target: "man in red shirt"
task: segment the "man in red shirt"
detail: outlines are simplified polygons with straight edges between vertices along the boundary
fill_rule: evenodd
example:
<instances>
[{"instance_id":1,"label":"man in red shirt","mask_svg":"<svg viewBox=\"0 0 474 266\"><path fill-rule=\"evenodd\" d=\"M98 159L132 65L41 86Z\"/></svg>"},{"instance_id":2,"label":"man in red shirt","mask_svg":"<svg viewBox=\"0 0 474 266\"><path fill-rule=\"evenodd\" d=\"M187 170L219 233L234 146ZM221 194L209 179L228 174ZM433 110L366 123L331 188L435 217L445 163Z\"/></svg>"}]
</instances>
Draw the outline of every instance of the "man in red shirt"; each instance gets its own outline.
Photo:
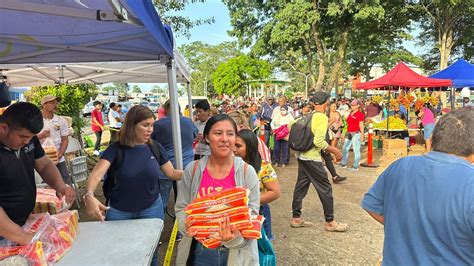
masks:
<instances>
[{"instance_id":1,"label":"man in red shirt","mask_svg":"<svg viewBox=\"0 0 474 266\"><path fill-rule=\"evenodd\" d=\"M347 122L347 131L343 147L343 157L341 162L341 166L346 169L348 160L350 146L353 145L354 156L354 160L353 167L350 171L358 171L359 164L360 160L360 150L361 144L364 140L364 122L365 116L360 110L361 103L355 98L351 103L351 111L346 120Z\"/></svg>"},{"instance_id":2,"label":"man in red shirt","mask_svg":"<svg viewBox=\"0 0 474 266\"><path fill-rule=\"evenodd\" d=\"M93 104L95 108L91 113L91 127L96 136L96 140L93 154L97 156L101 155L100 154L99 150L100 150L101 139L104 126L102 111L102 103L99 101L94 101Z\"/></svg>"}]
</instances>

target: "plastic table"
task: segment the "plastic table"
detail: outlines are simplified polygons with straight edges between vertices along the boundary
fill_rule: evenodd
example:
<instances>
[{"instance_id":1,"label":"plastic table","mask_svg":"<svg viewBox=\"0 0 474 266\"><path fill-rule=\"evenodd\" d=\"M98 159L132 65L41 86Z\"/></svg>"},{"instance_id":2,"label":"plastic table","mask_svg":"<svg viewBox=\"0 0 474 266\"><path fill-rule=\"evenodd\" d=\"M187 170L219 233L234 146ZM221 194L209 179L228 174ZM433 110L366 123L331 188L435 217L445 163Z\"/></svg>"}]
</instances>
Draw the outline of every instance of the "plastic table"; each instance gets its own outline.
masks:
<instances>
[{"instance_id":1,"label":"plastic table","mask_svg":"<svg viewBox=\"0 0 474 266\"><path fill-rule=\"evenodd\" d=\"M99 222L89 222L79 223L79 231L76 240L71 249L57 264L60 265L149 265L155 250L158 244L163 227L163 221L160 219L137 219L130 220Z\"/></svg>"}]
</instances>

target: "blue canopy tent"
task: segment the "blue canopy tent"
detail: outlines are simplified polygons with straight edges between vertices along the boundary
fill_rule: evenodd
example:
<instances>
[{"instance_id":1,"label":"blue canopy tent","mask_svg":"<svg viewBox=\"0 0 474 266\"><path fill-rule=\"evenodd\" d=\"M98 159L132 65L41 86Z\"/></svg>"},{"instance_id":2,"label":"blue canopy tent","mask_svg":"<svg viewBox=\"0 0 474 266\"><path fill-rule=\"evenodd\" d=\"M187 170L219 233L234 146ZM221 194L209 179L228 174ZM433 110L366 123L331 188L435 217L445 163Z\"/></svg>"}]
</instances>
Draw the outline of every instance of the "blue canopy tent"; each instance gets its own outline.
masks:
<instances>
[{"instance_id":1,"label":"blue canopy tent","mask_svg":"<svg viewBox=\"0 0 474 266\"><path fill-rule=\"evenodd\" d=\"M181 57L174 52L174 39L170 28L162 23L151 0L31 0L2 0L0 4L0 71L3 78L11 86L27 86L53 84L95 83L118 82L168 82L170 95L173 126L173 136L181 136L178 112L177 80L188 83L189 94L189 74ZM175 156L178 168L183 169L180 138L174 138Z\"/></svg>"},{"instance_id":2,"label":"blue canopy tent","mask_svg":"<svg viewBox=\"0 0 474 266\"><path fill-rule=\"evenodd\" d=\"M447 79L451 79L455 88L469 87L474 88L474 65L462 59L460 59L445 69L430 76L432 78Z\"/></svg>"},{"instance_id":3,"label":"blue canopy tent","mask_svg":"<svg viewBox=\"0 0 474 266\"><path fill-rule=\"evenodd\" d=\"M460 89L464 87L469 87L472 91L474 88L474 65L468 62L463 59L460 59L445 69L430 76L432 78L451 79L453 83L453 88L451 92L451 105L453 109L455 103L454 91L456 89Z\"/></svg>"}]
</instances>

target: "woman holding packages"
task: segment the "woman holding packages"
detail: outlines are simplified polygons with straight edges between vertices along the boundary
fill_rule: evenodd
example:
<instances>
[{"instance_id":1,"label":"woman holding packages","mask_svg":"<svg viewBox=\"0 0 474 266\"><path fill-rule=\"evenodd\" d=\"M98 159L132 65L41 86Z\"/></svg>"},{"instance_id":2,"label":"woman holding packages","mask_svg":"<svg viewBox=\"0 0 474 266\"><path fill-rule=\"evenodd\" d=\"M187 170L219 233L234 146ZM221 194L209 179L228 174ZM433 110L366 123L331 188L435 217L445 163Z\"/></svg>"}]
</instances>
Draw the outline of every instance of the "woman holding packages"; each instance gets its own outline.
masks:
<instances>
[{"instance_id":1,"label":"woman holding packages","mask_svg":"<svg viewBox=\"0 0 474 266\"><path fill-rule=\"evenodd\" d=\"M207 122L202 135L209 146L212 154L190 164L186 168L183 180L178 183L178 195L175 209L180 231L183 235L183 239L179 242L176 265L259 265L257 240L244 239L238 230L231 230L228 219L221 223L220 232L212 237L222 242L221 246L215 249L208 249L194 239L194 235L189 233L188 229L193 223L185 223L187 215L184 211L185 207L195 199L217 191L238 186L245 187L250 190L248 205L252 215L258 215L260 202L259 183L257 175L253 167L249 166L240 158L233 155L236 138L237 127L234 121L227 114L220 114L210 118Z\"/></svg>"},{"instance_id":2,"label":"woman holding packages","mask_svg":"<svg viewBox=\"0 0 474 266\"><path fill-rule=\"evenodd\" d=\"M88 178L84 200L88 213L93 217L102 221L154 218L164 219L163 205L159 187L159 173L160 169L167 176L174 180L182 179L183 171L175 170L162 146L158 143L152 143L150 137L153 130L154 116L151 110L146 107L137 105L131 108L127 114L119 135L119 141L110 145L106 150ZM122 162L116 168L115 175L106 178L114 178L114 185L110 195L109 206L104 205L94 197L94 192L101 179L107 172L116 159L119 152L123 155ZM155 158L152 145L159 148L159 158ZM157 257L155 255L151 265L157 265ZM103 214L107 210L106 215Z\"/></svg>"},{"instance_id":3,"label":"woman holding packages","mask_svg":"<svg viewBox=\"0 0 474 266\"><path fill-rule=\"evenodd\" d=\"M263 225L267 236L269 240L273 240L273 237L271 223L271 215L269 203L279 198L281 194L280 187L277 179L277 175L272 166L271 163L263 161L258 151L258 140L256 135L250 129L244 129L239 131L237 137L235 147L235 155L241 157L244 161L253 166L257 173L260 181L260 214L264 216L265 219Z\"/></svg>"}]
</instances>

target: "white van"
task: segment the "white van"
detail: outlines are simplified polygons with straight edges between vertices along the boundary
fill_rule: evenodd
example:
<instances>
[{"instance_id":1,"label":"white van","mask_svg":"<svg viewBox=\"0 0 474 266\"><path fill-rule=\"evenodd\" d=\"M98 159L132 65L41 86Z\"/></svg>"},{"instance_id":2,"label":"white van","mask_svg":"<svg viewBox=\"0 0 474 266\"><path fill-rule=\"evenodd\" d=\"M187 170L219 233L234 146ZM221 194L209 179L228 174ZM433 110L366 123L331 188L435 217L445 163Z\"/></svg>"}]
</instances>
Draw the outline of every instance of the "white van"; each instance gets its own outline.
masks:
<instances>
[{"instance_id":1,"label":"white van","mask_svg":"<svg viewBox=\"0 0 474 266\"><path fill-rule=\"evenodd\" d=\"M180 97L178 100L179 105L182 113L184 112L186 105L188 105L188 97ZM198 102L202 100L208 100L209 104L211 102L206 98L208 97L202 96L192 96L192 104L193 106Z\"/></svg>"}]
</instances>

